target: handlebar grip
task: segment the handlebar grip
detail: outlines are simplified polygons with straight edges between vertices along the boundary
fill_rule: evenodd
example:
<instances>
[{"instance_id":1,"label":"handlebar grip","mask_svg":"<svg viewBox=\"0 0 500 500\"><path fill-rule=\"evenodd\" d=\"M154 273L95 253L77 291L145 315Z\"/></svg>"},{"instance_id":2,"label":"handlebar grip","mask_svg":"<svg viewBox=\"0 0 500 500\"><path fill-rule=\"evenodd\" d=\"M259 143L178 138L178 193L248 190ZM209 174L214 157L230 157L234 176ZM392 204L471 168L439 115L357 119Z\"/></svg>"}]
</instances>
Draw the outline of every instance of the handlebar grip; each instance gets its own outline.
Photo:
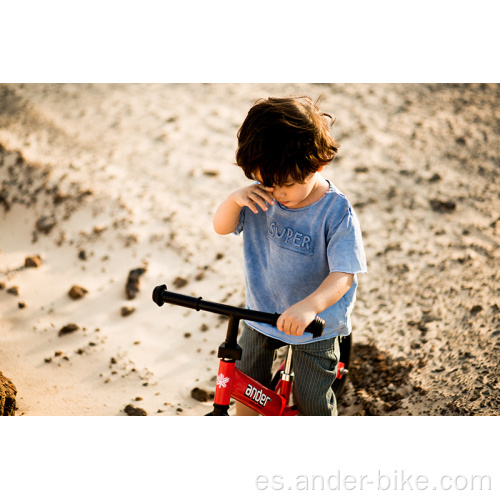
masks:
<instances>
[{"instance_id":1,"label":"handlebar grip","mask_svg":"<svg viewBox=\"0 0 500 500\"><path fill-rule=\"evenodd\" d=\"M153 293L153 301L160 307L166 302L171 304L193 309L200 310L200 301L203 299L200 297L198 298L190 296L175 293L167 291L166 285L161 285L154 288Z\"/></svg>"},{"instance_id":2,"label":"handlebar grip","mask_svg":"<svg viewBox=\"0 0 500 500\"><path fill-rule=\"evenodd\" d=\"M314 338L320 337L322 335L325 324L325 321L321 318L318 316L306 327L305 332L312 333Z\"/></svg>"}]
</instances>

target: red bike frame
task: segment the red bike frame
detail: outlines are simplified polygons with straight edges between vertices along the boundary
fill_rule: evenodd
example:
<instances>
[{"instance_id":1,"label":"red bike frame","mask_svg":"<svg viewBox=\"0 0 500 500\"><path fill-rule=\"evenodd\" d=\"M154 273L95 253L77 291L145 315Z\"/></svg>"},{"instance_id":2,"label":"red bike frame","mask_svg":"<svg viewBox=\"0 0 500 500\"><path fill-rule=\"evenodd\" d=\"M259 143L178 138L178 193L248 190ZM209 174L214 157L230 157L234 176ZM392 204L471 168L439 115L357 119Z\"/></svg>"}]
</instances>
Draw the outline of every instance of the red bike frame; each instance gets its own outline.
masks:
<instances>
[{"instance_id":1,"label":"red bike frame","mask_svg":"<svg viewBox=\"0 0 500 500\"><path fill-rule=\"evenodd\" d=\"M223 407L229 407L231 397L262 415L269 416L295 416L299 413L296 407L289 405L292 383L289 371L286 365L286 361L283 361L278 371L283 374L276 386L276 391L272 390L261 384L235 367L235 361L220 360L214 400L215 405ZM345 364L340 361L337 365L336 378L341 379L344 371Z\"/></svg>"},{"instance_id":2,"label":"red bike frame","mask_svg":"<svg viewBox=\"0 0 500 500\"><path fill-rule=\"evenodd\" d=\"M290 407L289 402L291 383L290 381L280 384L280 391L276 392L259 383L235 367L235 361L229 361L221 360L219 366L219 371L216 384L214 403L224 407L229 406L231 397L255 411L266 416L279 416L283 415L290 416L297 415L298 411L294 406Z\"/></svg>"}]
</instances>

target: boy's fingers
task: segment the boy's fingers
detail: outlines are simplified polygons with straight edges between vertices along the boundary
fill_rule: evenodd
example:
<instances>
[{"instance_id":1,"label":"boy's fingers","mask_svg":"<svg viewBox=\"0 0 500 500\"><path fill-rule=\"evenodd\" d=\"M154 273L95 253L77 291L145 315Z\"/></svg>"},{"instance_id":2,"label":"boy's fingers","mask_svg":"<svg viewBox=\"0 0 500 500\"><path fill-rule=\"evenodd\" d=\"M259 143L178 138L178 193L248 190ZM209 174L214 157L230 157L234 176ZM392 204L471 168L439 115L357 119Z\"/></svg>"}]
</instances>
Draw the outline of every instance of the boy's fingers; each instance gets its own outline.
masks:
<instances>
[{"instance_id":1,"label":"boy's fingers","mask_svg":"<svg viewBox=\"0 0 500 500\"><path fill-rule=\"evenodd\" d=\"M249 195L249 199L255 204L256 204L261 207L262 210L266 211L267 209L266 203L264 199L258 194L254 194L256 195Z\"/></svg>"},{"instance_id":2,"label":"boy's fingers","mask_svg":"<svg viewBox=\"0 0 500 500\"><path fill-rule=\"evenodd\" d=\"M284 320L281 315L277 320L277 324L276 325L279 331L284 331Z\"/></svg>"}]
</instances>

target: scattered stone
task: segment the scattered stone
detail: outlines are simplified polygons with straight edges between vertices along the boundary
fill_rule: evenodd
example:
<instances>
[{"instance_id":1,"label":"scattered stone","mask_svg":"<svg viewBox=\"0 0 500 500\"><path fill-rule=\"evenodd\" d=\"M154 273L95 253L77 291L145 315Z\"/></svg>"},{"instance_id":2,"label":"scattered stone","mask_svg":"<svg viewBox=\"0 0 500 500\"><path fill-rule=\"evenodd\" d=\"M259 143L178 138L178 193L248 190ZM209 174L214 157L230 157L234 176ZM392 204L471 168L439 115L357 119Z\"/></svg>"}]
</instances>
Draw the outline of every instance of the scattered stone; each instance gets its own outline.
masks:
<instances>
[{"instance_id":1,"label":"scattered stone","mask_svg":"<svg viewBox=\"0 0 500 500\"><path fill-rule=\"evenodd\" d=\"M431 199L429 202L433 211L440 213L450 213L456 210L456 204L454 201L450 200L445 201L437 199Z\"/></svg>"},{"instance_id":2,"label":"scattered stone","mask_svg":"<svg viewBox=\"0 0 500 500\"><path fill-rule=\"evenodd\" d=\"M5 286L5 282L0 282L0 290L1 290L5 289L6 285Z\"/></svg>"},{"instance_id":3,"label":"scattered stone","mask_svg":"<svg viewBox=\"0 0 500 500\"><path fill-rule=\"evenodd\" d=\"M4 376L0 370L0 416L15 416L17 390L15 386L10 379Z\"/></svg>"},{"instance_id":4,"label":"scattered stone","mask_svg":"<svg viewBox=\"0 0 500 500\"><path fill-rule=\"evenodd\" d=\"M367 173L369 170L370 169L366 166L358 166L354 168L354 171L357 173Z\"/></svg>"},{"instance_id":5,"label":"scattered stone","mask_svg":"<svg viewBox=\"0 0 500 500\"><path fill-rule=\"evenodd\" d=\"M113 364L117 364L117 362L116 358L113 357L110 359L110 363Z\"/></svg>"},{"instance_id":6,"label":"scattered stone","mask_svg":"<svg viewBox=\"0 0 500 500\"><path fill-rule=\"evenodd\" d=\"M129 416L147 416L147 412L144 409L133 406L135 405L129 404L124 409L125 413Z\"/></svg>"},{"instance_id":7,"label":"scattered stone","mask_svg":"<svg viewBox=\"0 0 500 500\"><path fill-rule=\"evenodd\" d=\"M79 330L79 326L75 324L71 323L66 325L59 330L59 336L61 336L72 333L78 330Z\"/></svg>"},{"instance_id":8,"label":"scattered stone","mask_svg":"<svg viewBox=\"0 0 500 500\"><path fill-rule=\"evenodd\" d=\"M25 259L25 264L24 264L26 268L36 268L41 266L41 257L38 255L34 256L27 256Z\"/></svg>"},{"instance_id":9,"label":"scattered stone","mask_svg":"<svg viewBox=\"0 0 500 500\"><path fill-rule=\"evenodd\" d=\"M69 291L68 294L73 300L75 300L83 298L88 292L86 289L78 285L73 285Z\"/></svg>"},{"instance_id":10,"label":"scattered stone","mask_svg":"<svg viewBox=\"0 0 500 500\"><path fill-rule=\"evenodd\" d=\"M204 322L200 327L200 330L203 332L205 332L209 330L208 324L207 326Z\"/></svg>"},{"instance_id":11,"label":"scattered stone","mask_svg":"<svg viewBox=\"0 0 500 500\"><path fill-rule=\"evenodd\" d=\"M86 261L87 259L87 255L85 250L80 250L78 254L78 258L81 260Z\"/></svg>"},{"instance_id":12,"label":"scattered stone","mask_svg":"<svg viewBox=\"0 0 500 500\"><path fill-rule=\"evenodd\" d=\"M127 282L125 288L127 298L130 300L134 299L138 292L139 292L140 278L147 270L144 268L138 268L130 271L128 277Z\"/></svg>"},{"instance_id":13,"label":"scattered stone","mask_svg":"<svg viewBox=\"0 0 500 500\"><path fill-rule=\"evenodd\" d=\"M23 302L19 302L18 304L18 308L20 309L24 309L26 306L27 305Z\"/></svg>"},{"instance_id":14,"label":"scattered stone","mask_svg":"<svg viewBox=\"0 0 500 500\"><path fill-rule=\"evenodd\" d=\"M12 286L6 290L7 292L8 293L12 295L17 296L19 295L19 290L18 286Z\"/></svg>"},{"instance_id":15,"label":"scattered stone","mask_svg":"<svg viewBox=\"0 0 500 500\"><path fill-rule=\"evenodd\" d=\"M224 254L219 252L219 253L216 254L215 259L216 260L220 260L224 258Z\"/></svg>"},{"instance_id":16,"label":"scattered stone","mask_svg":"<svg viewBox=\"0 0 500 500\"><path fill-rule=\"evenodd\" d=\"M48 234L53 228L56 224L56 220L54 216L44 216L46 217L42 217L37 221L36 225L36 229L41 232L45 234Z\"/></svg>"},{"instance_id":17,"label":"scattered stone","mask_svg":"<svg viewBox=\"0 0 500 500\"><path fill-rule=\"evenodd\" d=\"M207 390L196 387L192 389L191 393L191 397L197 400L197 401L206 402L208 401L209 397L208 391L205 391Z\"/></svg>"},{"instance_id":18,"label":"scattered stone","mask_svg":"<svg viewBox=\"0 0 500 500\"><path fill-rule=\"evenodd\" d=\"M204 169L203 174L210 177L214 177L219 175L219 172L215 170L205 170Z\"/></svg>"},{"instance_id":19,"label":"scattered stone","mask_svg":"<svg viewBox=\"0 0 500 500\"><path fill-rule=\"evenodd\" d=\"M173 285L177 288L181 288L187 285L188 284L188 280L185 280L187 279L180 277L178 277L174 280Z\"/></svg>"},{"instance_id":20,"label":"scattered stone","mask_svg":"<svg viewBox=\"0 0 500 500\"><path fill-rule=\"evenodd\" d=\"M210 392L205 389L199 388L200 387L196 387L192 389L191 393L191 397L196 400L202 402L206 402L210 399L213 399L215 395L213 391Z\"/></svg>"},{"instance_id":21,"label":"scattered stone","mask_svg":"<svg viewBox=\"0 0 500 500\"><path fill-rule=\"evenodd\" d=\"M131 307L125 306L121 308L121 315L122 317L126 317L134 313L136 309L133 307Z\"/></svg>"},{"instance_id":22,"label":"scattered stone","mask_svg":"<svg viewBox=\"0 0 500 500\"><path fill-rule=\"evenodd\" d=\"M483 307L480 305L476 305L472 307L470 311L472 315L476 315L477 314L483 310Z\"/></svg>"},{"instance_id":23,"label":"scattered stone","mask_svg":"<svg viewBox=\"0 0 500 500\"><path fill-rule=\"evenodd\" d=\"M193 335L189 332L185 332L184 335L185 338L189 338Z\"/></svg>"}]
</instances>

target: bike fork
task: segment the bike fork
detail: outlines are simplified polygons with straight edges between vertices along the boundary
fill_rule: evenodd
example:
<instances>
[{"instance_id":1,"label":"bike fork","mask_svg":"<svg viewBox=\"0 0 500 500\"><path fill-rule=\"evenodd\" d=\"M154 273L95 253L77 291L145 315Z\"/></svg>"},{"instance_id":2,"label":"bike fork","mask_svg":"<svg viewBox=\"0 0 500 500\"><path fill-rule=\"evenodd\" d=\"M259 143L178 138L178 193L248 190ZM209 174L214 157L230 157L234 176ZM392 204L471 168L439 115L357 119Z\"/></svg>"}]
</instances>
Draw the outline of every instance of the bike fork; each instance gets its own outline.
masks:
<instances>
[{"instance_id":1,"label":"bike fork","mask_svg":"<svg viewBox=\"0 0 500 500\"><path fill-rule=\"evenodd\" d=\"M232 387L235 373L235 361L241 359L241 348L237 343L237 339L239 324L239 319L230 315L225 342L219 347L218 356L220 360L214 400L214 410L207 415L214 416L228 416L228 412Z\"/></svg>"}]
</instances>

